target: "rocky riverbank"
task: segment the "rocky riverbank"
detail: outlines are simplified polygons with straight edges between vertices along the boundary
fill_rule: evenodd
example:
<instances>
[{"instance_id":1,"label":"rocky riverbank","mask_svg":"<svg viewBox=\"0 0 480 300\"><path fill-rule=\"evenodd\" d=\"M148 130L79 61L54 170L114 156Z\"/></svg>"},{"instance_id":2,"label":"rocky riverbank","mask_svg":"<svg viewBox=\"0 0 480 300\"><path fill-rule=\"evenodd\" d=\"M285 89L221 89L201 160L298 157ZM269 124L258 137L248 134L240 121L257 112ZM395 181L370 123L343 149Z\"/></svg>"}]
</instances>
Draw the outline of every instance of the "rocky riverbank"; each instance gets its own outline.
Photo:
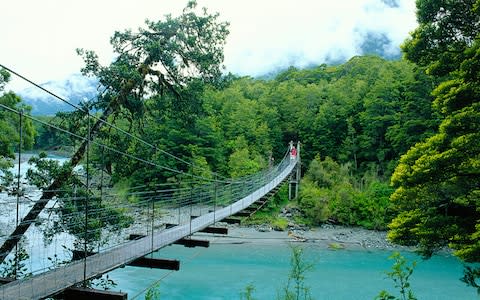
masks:
<instances>
[{"instance_id":1,"label":"rocky riverbank","mask_svg":"<svg viewBox=\"0 0 480 300\"><path fill-rule=\"evenodd\" d=\"M324 225L319 227L298 229L283 231L276 231L265 226L254 226L250 227L234 226L229 226L229 234L225 236L197 233L196 235L209 239L213 243L231 243L235 244L254 243L267 243L271 244L280 243L294 243L311 244L322 248L339 249L354 249L387 250L413 250L412 248L395 245L387 241L385 231L377 231L360 228L331 225Z\"/></svg>"},{"instance_id":2,"label":"rocky riverbank","mask_svg":"<svg viewBox=\"0 0 480 300\"><path fill-rule=\"evenodd\" d=\"M225 243L302 243L313 244L320 247L335 249L368 249L409 251L414 249L410 247L404 247L390 243L387 239L387 231L370 230L358 227L352 227L337 225L327 224L317 227L310 227L295 223L295 217L302 217L301 211L294 207L284 207L277 217L287 220L288 224L285 228L275 228L267 224L247 226L225 225L229 227L229 235L224 237L216 236L214 242Z\"/></svg>"}]
</instances>

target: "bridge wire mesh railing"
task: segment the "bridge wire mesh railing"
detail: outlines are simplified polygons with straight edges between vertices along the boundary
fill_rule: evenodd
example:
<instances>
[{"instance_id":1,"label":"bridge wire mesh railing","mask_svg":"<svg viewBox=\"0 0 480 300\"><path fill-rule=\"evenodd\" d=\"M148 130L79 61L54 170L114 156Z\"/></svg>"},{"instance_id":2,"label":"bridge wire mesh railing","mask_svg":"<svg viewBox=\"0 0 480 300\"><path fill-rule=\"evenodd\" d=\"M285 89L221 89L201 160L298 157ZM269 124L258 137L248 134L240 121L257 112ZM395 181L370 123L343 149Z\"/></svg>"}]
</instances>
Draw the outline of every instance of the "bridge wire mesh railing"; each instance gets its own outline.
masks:
<instances>
[{"instance_id":1,"label":"bridge wire mesh railing","mask_svg":"<svg viewBox=\"0 0 480 300\"><path fill-rule=\"evenodd\" d=\"M72 251L77 250L85 256L89 252L104 252L127 242L130 234L142 234L153 238L154 234L166 229L167 224L181 225L191 222L192 218L222 209L243 198L268 183L285 169L290 163L287 152L280 163L258 173L236 179L218 178L216 173L212 173L212 178L205 178L175 170L181 179L177 182L131 187L123 191L109 186L96 186L90 182L83 193L77 193L88 178L84 178L78 182L79 188L53 190L59 196L46 200L39 200L43 190L29 185L25 178L26 162L19 162L17 176L18 183L16 197L14 191L9 195L2 193L3 203L9 208L3 211L10 213L3 219L11 224L12 214L17 214L22 219L36 201L46 201L46 208L36 219L28 221L32 224L21 244L30 258L22 262L28 273L36 274L44 272L61 265L72 263ZM27 118L46 128L59 131L69 136L73 144L82 143L86 138L58 126L24 114L20 111L0 104L0 109L23 118ZM154 161L149 161L134 154L123 152L97 141L92 141L92 145L116 155L120 155L152 167L165 168ZM118 212L124 219L119 221L122 225L101 227L95 225L114 223ZM85 177L85 168L94 168L93 163L76 170L80 177ZM14 259L16 253L10 253L6 261ZM13 226L6 226L5 232L11 232ZM22 155L22 147L17 147L18 156ZM18 209L11 209L13 203L18 204ZM83 248L84 240L88 241L87 249ZM85 215L92 216L86 222ZM5 236L0 239L1 243L5 240ZM86 215L85 204L88 210Z\"/></svg>"}]
</instances>

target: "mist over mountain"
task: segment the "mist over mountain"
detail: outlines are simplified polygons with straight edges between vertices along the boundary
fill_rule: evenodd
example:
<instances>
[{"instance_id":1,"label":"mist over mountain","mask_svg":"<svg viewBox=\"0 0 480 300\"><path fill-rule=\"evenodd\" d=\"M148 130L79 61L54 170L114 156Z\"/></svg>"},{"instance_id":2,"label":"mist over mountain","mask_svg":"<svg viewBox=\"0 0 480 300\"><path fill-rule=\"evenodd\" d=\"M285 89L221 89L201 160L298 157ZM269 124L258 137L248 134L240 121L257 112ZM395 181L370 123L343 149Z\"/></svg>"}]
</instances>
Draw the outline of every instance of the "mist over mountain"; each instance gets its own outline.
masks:
<instances>
[{"instance_id":1,"label":"mist over mountain","mask_svg":"<svg viewBox=\"0 0 480 300\"><path fill-rule=\"evenodd\" d=\"M388 37L386 33L380 32L369 31L364 34L364 37L359 45L359 50L362 55L377 55L384 58L388 60L396 60L401 58L401 52L399 48L395 46L391 40Z\"/></svg>"},{"instance_id":2,"label":"mist over mountain","mask_svg":"<svg viewBox=\"0 0 480 300\"><path fill-rule=\"evenodd\" d=\"M387 60L397 60L401 59L402 53L399 47L394 45L393 41L388 38L386 33L374 31L361 32L359 29L358 33L359 39L356 45L358 55L375 55L383 58ZM316 67L321 64L312 63L302 66L295 65L295 56L288 59L292 62L290 66L286 67L279 67L274 69L259 76L252 76L258 79L268 80L273 79L280 73L285 71L292 66L299 69L308 69ZM340 65L352 58L347 56L340 58L336 56L331 56L329 55L325 57L323 64L330 65Z\"/></svg>"},{"instance_id":3,"label":"mist over mountain","mask_svg":"<svg viewBox=\"0 0 480 300\"><path fill-rule=\"evenodd\" d=\"M41 84L41 86L64 99L76 105L82 101L88 101L97 95L98 80L86 77L80 74L73 74L65 79L58 81L49 81ZM399 47L395 45L389 38L386 33L375 31L362 31L358 28L358 39L356 42L357 51L358 55L377 55L389 60L401 59L401 52ZM53 115L58 112L63 111L72 111L74 108L70 105L60 100L40 89L33 86L19 91L17 94L21 96L25 103L31 106L33 115ZM311 63L306 65L298 66L298 62L303 58L296 56L287 57L288 66L280 66L272 69L260 75L251 77L267 80L275 78L277 74L286 70L291 66L301 69L308 69L321 64ZM323 63L329 65L336 65L341 64L347 61L351 58L346 56L341 58L328 56L324 59Z\"/></svg>"},{"instance_id":4,"label":"mist over mountain","mask_svg":"<svg viewBox=\"0 0 480 300\"><path fill-rule=\"evenodd\" d=\"M73 74L65 79L58 81L48 81L39 85L58 96L75 105L83 101L88 101L97 95L98 80L86 77L80 74ZM63 111L70 111L74 110L74 107L68 104L40 89L33 86L17 92L24 102L32 107L32 115L53 115L58 112Z\"/></svg>"}]
</instances>

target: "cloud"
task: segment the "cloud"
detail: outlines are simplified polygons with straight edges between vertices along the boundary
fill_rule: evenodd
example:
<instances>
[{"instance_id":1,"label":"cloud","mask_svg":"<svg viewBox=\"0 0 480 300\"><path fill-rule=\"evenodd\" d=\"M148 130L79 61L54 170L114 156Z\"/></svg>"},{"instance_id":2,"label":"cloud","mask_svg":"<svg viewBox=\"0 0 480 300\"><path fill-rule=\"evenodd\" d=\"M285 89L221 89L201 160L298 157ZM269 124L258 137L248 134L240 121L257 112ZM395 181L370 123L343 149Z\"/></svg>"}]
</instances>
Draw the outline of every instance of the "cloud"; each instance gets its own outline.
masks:
<instances>
[{"instance_id":1,"label":"cloud","mask_svg":"<svg viewBox=\"0 0 480 300\"><path fill-rule=\"evenodd\" d=\"M401 6L400 5L398 1L396 0L382 0L382 2L388 6L393 8L397 8Z\"/></svg>"},{"instance_id":2,"label":"cloud","mask_svg":"<svg viewBox=\"0 0 480 300\"><path fill-rule=\"evenodd\" d=\"M389 51L395 51L415 26L415 0L261 0L226 1L222 0L198 0L199 6L206 6L210 12L219 12L222 20L230 22L230 32L225 49L225 64L228 71L238 74L256 76L293 65L300 67L323 63L327 60L345 60L360 53L365 39L372 33L384 36L390 41ZM2 9L5 13L0 20L0 32L3 40L0 49L0 62L38 82L61 79L79 71L83 63L75 53L77 47L95 50L105 65L114 57L108 40L115 30L134 29L144 25L144 19L159 20L166 14L178 15L188 1L168 0L148 0L126 1L103 0L65 1L60 0L38 1L19 0L4 2ZM17 80L10 88L17 89L23 85Z\"/></svg>"},{"instance_id":3,"label":"cloud","mask_svg":"<svg viewBox=\"0 0 480 300\"><path fill-rule=\"evenodd\" d=\"M385 53L392 55L399 53L399 46L416 25L414 9L414 1L400 1L363 0L311 1L277 1L276 4L247 0L242 2L246 6L252 8L252 12L247 14L240 7L232 6L225 13L226 18L232 22L232 32L226 48L226 64L228 70L243 75L259 75L277 68L285 68L293 64L298 67L303 67L328 61L345 60L355 55L362 54L362 46L367 38L371 37L373 33L383 36L391 42L386 46Z\"/></svg>"}]
</instances>

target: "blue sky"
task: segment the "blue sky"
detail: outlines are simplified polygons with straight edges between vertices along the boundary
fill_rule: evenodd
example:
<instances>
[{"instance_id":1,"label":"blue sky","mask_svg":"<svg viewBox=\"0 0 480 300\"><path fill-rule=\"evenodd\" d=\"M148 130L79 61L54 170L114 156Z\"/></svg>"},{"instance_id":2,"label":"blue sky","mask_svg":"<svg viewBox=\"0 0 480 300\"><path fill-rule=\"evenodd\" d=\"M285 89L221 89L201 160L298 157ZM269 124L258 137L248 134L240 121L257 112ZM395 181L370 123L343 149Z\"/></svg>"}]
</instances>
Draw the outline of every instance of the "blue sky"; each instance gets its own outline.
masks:
<instances>
[{"instance_id":1,"label":"blue sky","mask_svg":"<svg viewBox=\"0 0 480 300\"><path fill-rule=\"evenodd\" d=\"M323 63L327 60L345 60L361 53L360 46L369 32L381 34L391 42L384 50L393 53L397 51L399 46L416 26L415 9L415 0L267 0L198 0L199 6L208 8L209 12L219 12L221 19L230 23L230 34L225 45L225 59L226 71L241 75L257 76L293 65L301 67ZM0 62L39 83L63 79L80 70L82 62L75 52L76 48L92 49L98 53L102 63L107 64L114 57L108 40L115 30L135 29L143 25L145 19L158 20L166 14L178 15L188 1L172 0L137 0L133 1L115 0L85 0L81 1L47 0L40 1L26 0L16 0L2 2L2 17L0 21ZM24 88L26 84L15 78L6 88L16 91Z\"/></svg>"}]
</instances>

